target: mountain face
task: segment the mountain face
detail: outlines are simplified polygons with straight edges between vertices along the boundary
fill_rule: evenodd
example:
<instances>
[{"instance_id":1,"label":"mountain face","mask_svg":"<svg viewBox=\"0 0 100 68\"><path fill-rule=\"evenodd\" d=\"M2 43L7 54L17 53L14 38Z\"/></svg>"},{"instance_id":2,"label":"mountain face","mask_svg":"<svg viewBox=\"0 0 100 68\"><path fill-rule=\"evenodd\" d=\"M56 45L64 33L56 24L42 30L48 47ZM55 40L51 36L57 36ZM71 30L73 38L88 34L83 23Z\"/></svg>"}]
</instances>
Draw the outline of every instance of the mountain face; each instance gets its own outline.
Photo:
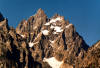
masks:
<instances>
[{"instance_id":1,"label":"mountain face","mask_svg":"<svg viewBox=\"0 0 100 68\"><path fill-rule=\"evenodd\" d=\"M100 41L99 41L87 50L89 51L87 52L85 57L84 58L84 59L80 65L79 66L79 67L92 68L100 68Z\"/></svg>"},{"instance_id":2,"label":"mountain face","mask_svg":"<svg viewBox=\"0 0 100 68\"><path fill-rule=\"evenodd\" d=\"M64 19L64 17L57 14L53 16L53 17L49 19L46 15L42 9L39 9L35 15L30 17L28 20L22 20L19 24L15 30L14 28L9 26L6 18L5 20L1 13L0 16L0 68L88 68L92 68L93 66L90 65L94 64L94 67L95 68L99 68L100 66L99 62L100 58L100 46L99 48L100 44L99 43L91 47L88 46L83 39L76 31L74 25L69 22L69 21ZM90 62L91 58L93 61ZM95 57L97 59L92 59Z\"/></svg>"}]
</instances>

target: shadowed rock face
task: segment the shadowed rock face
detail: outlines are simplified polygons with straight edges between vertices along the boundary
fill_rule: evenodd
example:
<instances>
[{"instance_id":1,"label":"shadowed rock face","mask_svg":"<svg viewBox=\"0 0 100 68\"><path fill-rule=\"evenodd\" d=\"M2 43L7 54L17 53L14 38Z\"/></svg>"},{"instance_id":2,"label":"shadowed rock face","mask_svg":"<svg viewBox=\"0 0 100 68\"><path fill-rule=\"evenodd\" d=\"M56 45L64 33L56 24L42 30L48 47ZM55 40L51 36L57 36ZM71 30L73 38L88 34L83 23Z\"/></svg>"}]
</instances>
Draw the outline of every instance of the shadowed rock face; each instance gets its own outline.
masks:
<instances>
[{"instance_id":1,"label":"shadowed rock face","mask_svg":"<svg viewBox=\"0 0 100 68\"><path fill-rule=\"evenodd\" d=\"M35 15L30 17L28 20L22 20L19 24L15 30L13 27L8 27L8 23L7 19L5 19L1 21L0 22L1 27L0 28L0 66L4 68L72 68L76 67L76 68L80 67L80 68L82 67L80 63L84 63L85 60L83 59L87 56L89 56L87 54L89 46L87 45L81 36L77 33L73 24L69 23L69 21L64 19L64 17L57 14L51 18L49 19L46 15L42 9L39 9Z\"/></svg>"},{"instance_id":2,"label":"shadowed rock face","mask_svg":"<svg viewBox=\"0 0 100 68\"><path fill-rule=\"evenodd\" d=\"M79 68L85 67L86 68L99 68L100 66L100 41L99 41L87 50L89 51L87 52L84 58L79 66Z\"/></svg>"},{"instance_id":3,"label":"shadowed rock face","mask_svg":"<svg viewBox=\"0 0 100 68\"><path fill-rule=\"evenodd\" d=\"M4 18L2 14L0 12L0 22L4 20Z\"/></svg>"}]
</instances>

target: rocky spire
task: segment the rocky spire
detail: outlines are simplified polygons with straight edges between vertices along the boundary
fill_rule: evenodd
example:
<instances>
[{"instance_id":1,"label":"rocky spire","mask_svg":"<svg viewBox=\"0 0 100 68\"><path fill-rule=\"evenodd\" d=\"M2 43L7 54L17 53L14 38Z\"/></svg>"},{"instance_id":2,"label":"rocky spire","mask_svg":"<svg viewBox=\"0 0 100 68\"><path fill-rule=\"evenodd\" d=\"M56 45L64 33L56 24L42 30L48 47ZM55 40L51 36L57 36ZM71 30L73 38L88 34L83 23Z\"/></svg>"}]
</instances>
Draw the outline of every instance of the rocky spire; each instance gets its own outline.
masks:
<instances>
[{"instance_id":1,"label":"rocky spire","mask_svg":"<svg viewBox=\"0 0 100 68\"><path fill-rule=\"evenodd\" d=\"M9 30L8 21L6 18L5 20L3 16L0 12L0 29L7 32Z\"/></svg>"},{"instance_id":2,"label":"rocky spire","mask_svg":"<svg viewBox=\"0 0 100 68\"><path fill-rule=\"evenodd\" d=\"M38 10L35 16L39 17L43 17L46 16L46 15L42 9L41 8L39 9Z\"/></svg>"},{"instance_id":3,"label":"rocky spire","mask_svg":"<svg viewBox=\"0 0 100 68\"><path fill-rule=\"evenodd\" d=\"M23 35L27 35L27 37L29 37L30 40L30 36L32 38L35 33L37 35L41 30L42 26L46 23L47 17L43 10L40 8L35 15L30 17L27 21L25 20L20 23L16 29L16 32L19 34ZM29 36L28 36L28 35L29 35Z\"/></svg>"}]
</instances>

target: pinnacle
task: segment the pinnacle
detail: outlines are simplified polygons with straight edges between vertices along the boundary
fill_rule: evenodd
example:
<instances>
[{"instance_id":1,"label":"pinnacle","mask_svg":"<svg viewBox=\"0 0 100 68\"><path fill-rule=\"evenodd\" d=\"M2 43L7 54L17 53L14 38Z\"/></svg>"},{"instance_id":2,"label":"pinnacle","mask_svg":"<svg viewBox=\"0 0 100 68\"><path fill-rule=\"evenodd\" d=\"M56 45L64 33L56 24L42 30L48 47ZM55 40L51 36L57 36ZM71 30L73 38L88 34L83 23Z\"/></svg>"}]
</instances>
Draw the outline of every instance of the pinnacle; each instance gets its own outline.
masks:
<instances>
[{"instance_id":1,"label":"pinnacle","mask_svg":"<svg viewBox=\"0 0 100 68\"><path fill-rule=\"evenodd\" d=\"M44 12L42 8L39 8L37 12L37 13L40 12Z\"/></svg>"},{"instance_id":2,"label":"pinnacle","mask_svg":"<svg viewBox=\"0 0 100 68\"><path fill-rule=\"evenodd\" d=\"M36 15L40 17L45 16L46 16L46 15L42 9L40 8L39 8L36 14Z\"/></svg>"}]
</instances>

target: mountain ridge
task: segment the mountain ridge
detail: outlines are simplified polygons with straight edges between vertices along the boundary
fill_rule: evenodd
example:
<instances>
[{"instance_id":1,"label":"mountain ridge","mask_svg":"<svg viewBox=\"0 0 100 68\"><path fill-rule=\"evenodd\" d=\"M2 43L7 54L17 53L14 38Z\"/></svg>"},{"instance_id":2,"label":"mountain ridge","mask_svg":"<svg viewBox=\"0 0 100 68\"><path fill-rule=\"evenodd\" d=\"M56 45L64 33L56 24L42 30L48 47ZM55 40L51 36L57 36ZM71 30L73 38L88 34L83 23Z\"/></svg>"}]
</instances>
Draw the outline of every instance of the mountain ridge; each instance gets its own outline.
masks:
<instances>
[{"instance_id":1,"label":"mountain ridge","mask_svg":"<svg viewBox=\"0 0 100 68\"><path fill-rule=\"evenodd\" d=\"M87 59L88 56L91 56L90 59L92 58L91 52L93 51L92 49L96 47L89 47L85 42L82 37L77 33L75 28L73 24L72 24L67 20L64 19L64 17L57 14L51 18L48 18L42 9L40 8L35 15L31 16L28 20L22 20L19 24L15 30L13 27L8 27L8 21L5 21L6 24L4 24L5 26L0 27L0 38L1 36L0 43L1 44L0 47L1 47L0 49L1 51L0 52L1 60L5 58L6 58L5 60L1 61L0 62L0 66L4 68L41 68L78 68L86 68L90 66L90 68L92 67L91 65L92 63L97 63L98 63L97 67L96 65L97 64L93 65L98 68L100 65L98 60L100 59L98 56L99 56L99 46L100 44L97 44L98 47L95 50L96 52L96 54L94 52L93 55L95 54L99 58L96 58L97 61L95 62L94 61L96 60L93 60L90 64ZM4 20L2 19L0 22L0 24L2 24ZM85 64L86 61L89 64ZM0 17L3 17L2 14ZM91 50L90 54L89 51L89 50ZM97 52L96 50L98 48ZM81 63L82 61L82 65Z\"/></svg>"}]
</instances>

